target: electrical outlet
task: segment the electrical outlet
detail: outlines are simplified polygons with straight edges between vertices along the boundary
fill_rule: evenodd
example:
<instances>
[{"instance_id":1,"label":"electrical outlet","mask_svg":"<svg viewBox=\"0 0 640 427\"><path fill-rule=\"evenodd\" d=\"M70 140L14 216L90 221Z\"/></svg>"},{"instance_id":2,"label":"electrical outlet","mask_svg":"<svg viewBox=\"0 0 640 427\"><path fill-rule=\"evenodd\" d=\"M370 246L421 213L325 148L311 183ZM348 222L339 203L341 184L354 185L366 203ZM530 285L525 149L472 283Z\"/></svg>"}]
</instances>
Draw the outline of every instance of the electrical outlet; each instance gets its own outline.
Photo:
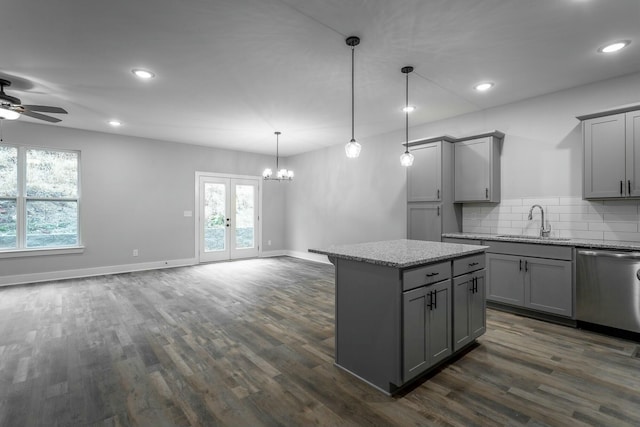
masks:
<instances>
[{"instance_id":1,"label":"electrical outlet","mask_svg":"<svg viewBox=\"0 0 640 427\"><path fill-rule=\"evenodd\" d=\"M268 246L271 246L271 240L268 240Z\"/></svg>"},{"instance_id":2,"label":"electrical outlet","mask_svg":"<svg viewBox=\"0 0 640 427\"><path fill-rule=\"evenodd\" d=\"M139 251L138 249L134 249L133 252L133 256L136 257L139 255Z\"/></svg>"}]
</instances>

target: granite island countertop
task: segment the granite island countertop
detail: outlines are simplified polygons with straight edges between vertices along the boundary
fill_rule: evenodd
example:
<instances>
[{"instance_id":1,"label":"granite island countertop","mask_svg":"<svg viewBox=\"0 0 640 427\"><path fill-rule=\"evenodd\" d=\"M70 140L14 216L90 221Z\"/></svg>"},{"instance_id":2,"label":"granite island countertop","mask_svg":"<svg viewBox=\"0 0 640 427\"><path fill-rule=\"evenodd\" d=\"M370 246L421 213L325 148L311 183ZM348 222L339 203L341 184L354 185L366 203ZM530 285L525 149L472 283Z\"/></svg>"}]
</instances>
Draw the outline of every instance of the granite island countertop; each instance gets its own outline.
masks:
<instances>
[{"instance_id":1,"label":"granite island countertop","mask_svg":"<svg viewBox=\"0 0 640 427\"><path fill-rule=\"evenodd\" d=\"M456 232L458 233L443 233L441 237L488 241L496 241L537 244L574 247L577 248L602 249L636 251L640 251L640 242L620 241L612 241L589 239L559 238L541 238L525 236L476 233Z\"/></svg>"},{"instance_id":2,"label":"granite island countertop","mask_svg":"<svg viewBox=\"0 0 640 427\"><path fill-rule=\"evenodd\" d=\"M484 252L487 247L485 246L402 239L362 243L358 244L332 245L323 249L308 249L309 252L321 254L336 258L363 262L397 268L407 268Z\"/></svg>"}]
</instances>

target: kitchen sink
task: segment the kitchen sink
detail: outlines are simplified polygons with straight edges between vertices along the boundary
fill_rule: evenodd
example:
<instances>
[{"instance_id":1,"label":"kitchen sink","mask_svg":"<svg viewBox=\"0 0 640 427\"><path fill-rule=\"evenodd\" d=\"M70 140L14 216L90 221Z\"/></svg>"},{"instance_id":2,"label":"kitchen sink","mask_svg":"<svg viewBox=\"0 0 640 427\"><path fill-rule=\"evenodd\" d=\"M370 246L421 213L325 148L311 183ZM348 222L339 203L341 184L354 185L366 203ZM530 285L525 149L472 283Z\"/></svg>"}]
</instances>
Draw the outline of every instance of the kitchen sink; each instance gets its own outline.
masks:
<instances>
[{"instance_id":1,"label":"kitchen sink","mask_svg":"<svg viewBox=\"0 0 640 427\"><path fill-rule=\"evenodd\" d=\"M519 235L506 234L502 235L497 235L496 237L504 238L521 239L529 240L550 241L567 241L571 240L570 238L552 237L547 237L527 235Z\"/></svg>"}]
</instances>

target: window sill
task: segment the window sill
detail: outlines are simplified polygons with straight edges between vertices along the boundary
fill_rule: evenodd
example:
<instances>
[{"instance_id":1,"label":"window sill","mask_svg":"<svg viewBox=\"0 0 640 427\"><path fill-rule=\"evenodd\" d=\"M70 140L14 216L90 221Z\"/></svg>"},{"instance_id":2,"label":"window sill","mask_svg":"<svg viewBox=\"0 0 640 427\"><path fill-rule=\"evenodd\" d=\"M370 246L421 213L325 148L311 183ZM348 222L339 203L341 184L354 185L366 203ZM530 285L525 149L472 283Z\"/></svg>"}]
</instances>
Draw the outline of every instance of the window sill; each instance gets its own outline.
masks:
<instances>
[{"instance_id":1,"label":"window sill","mask_svg":"<svg viewBox=\"0 0 640 427\"><path fill-rule=\"evenodd\" d=\"M9 258L29 257L38 256L63 255L70 254L78 254L84 252L84 246L72 246L74 247L52 248L44 248L24 249L10 250L0 251L0 259Z\"/></svg>"}]
</instances>

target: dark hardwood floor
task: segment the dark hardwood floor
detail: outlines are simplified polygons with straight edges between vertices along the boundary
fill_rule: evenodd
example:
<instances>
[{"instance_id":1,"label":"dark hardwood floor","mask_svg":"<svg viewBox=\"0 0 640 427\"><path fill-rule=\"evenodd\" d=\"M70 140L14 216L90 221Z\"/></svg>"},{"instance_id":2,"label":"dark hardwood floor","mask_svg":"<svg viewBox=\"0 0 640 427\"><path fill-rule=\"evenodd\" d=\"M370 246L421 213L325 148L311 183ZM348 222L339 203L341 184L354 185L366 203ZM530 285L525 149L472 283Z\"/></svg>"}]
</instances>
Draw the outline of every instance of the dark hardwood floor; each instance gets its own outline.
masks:
<instances>
[{"instance_id":1,"label":"dark hardwood floor","mask_svg":"<svg viewBox=\"0 0 640 427\"><path fill-rule=\"evenodd\" d=\"M285 257L232 262L12 287L0 288L0 426L215 426L398 425L515 426L640 425L640 344L490 310L488 314L488 330L474 349L398 397L389 398L333 366L334 336L334 298L333 267Z\"/></svg>"}]
</instances>

